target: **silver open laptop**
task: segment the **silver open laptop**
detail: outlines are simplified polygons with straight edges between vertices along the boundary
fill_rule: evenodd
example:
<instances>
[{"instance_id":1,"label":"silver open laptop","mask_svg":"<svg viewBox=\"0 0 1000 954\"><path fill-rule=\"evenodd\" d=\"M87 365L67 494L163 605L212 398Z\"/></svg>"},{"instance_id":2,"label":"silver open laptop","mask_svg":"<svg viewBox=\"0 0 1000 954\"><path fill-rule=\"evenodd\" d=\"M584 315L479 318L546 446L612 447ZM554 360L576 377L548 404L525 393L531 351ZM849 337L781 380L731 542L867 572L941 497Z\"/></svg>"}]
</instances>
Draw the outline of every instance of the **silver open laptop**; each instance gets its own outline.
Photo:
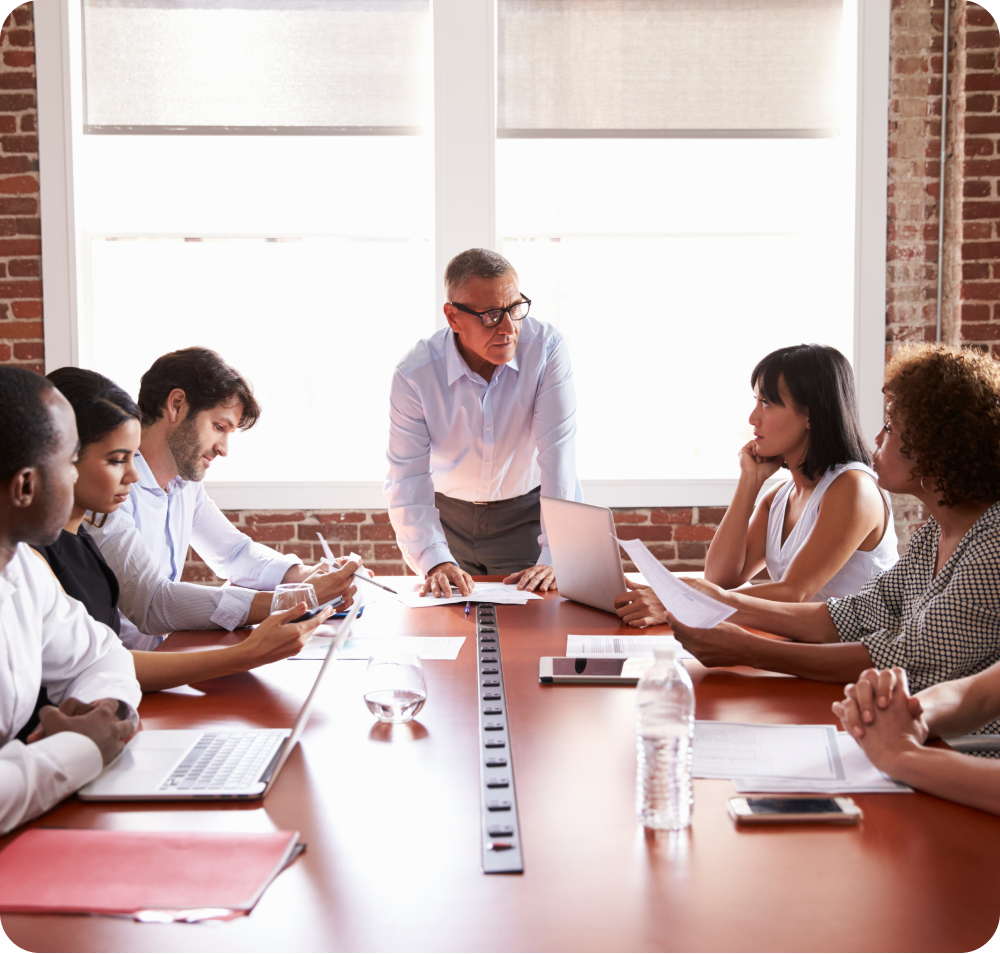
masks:
<instances>
[{"instance_id":1,"label":"silver open laptop","mask_svg":"<svg viewBox=\"0 0 1000 954\"><path fill-rule=\"evenodd\" d=\"M82 800L125 800L256 799L267 795L305 728L320 684L329 665L339 654L362 604L357 600L341 624L292 729L178 730L142 730L130 740L119 757L97 778L77 792Z\"/></svg>"},{"instance_id":2,"label":"silver open laptop","mask_svg":"<svg viewBox=\"0 0 1000 954\"><path fill-rule=\"evenodd\" d=\"M613 516L609 509L543 496L541 500L541 510L560 596L612 613L616 612L613 602L615 596L626 591L627 587L616 540Z\"/></svg>"}]
</instances>

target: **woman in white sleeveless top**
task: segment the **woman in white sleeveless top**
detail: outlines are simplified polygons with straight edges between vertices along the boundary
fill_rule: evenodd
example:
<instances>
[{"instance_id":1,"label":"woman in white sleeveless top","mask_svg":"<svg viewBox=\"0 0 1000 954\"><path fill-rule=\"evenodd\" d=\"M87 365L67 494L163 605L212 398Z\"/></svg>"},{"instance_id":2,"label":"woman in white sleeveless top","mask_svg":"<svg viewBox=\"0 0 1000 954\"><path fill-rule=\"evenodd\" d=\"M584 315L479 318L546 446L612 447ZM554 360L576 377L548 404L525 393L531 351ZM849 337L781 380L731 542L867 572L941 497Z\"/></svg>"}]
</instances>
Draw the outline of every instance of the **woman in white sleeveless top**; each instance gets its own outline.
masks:
<instances>
[{"instance_id":1,"label":"woman in white sleeveless top","mask_svg":"<svg viewBox=\"0 0 1000 954\"><path fill-rule=\"evenodd\" d=\"M878 487L857 414L852 369L844 356L834 348L815 344L781 348L760 361L750 377L756 403L748 421L754 426L754 439L740 450L741 472L737 490L707 554L705 579L729 590L746 584L766 566L772 581L753 586L753 596L784 602L813 602L857 593L867 581L895 564L898 558L890 501ZM766 480L785 466L792 478L754 504Z\"/></svg>"}]
</instances>

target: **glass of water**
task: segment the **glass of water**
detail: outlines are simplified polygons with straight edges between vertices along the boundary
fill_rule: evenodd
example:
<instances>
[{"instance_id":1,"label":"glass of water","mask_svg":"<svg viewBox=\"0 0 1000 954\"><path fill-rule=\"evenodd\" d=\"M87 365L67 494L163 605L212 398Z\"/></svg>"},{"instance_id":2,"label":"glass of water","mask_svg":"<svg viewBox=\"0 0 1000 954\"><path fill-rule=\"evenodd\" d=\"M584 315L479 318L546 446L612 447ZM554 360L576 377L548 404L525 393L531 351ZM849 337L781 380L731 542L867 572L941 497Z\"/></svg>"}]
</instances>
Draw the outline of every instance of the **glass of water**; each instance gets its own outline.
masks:
<instances>
[{"instance_id":1,"label":"glass of water","mask_svg":"<svg viewBox=\"0 0 1000 954\"><path fill-rule=\"evenodd\" d=\"M312 584L300 583L291 584L279 584L274 590L271 607L271 613L287 610L302 602L306 602L306 611L314 610L319 606L315 590Z\"/></svg>"},{"instance_id":2,"label":"glass of water","mask_svg":"<svg viewBox=\"0 0 1000 954\"><path fill-rule=\"evenodd\" d=\"M386 653L370 657L364 680L364 699L368 708L380 721L388 723L403 723L412 720L422 708L426 699L426 685L419 655L411 653Z\"/></svg>"}]
</instances>

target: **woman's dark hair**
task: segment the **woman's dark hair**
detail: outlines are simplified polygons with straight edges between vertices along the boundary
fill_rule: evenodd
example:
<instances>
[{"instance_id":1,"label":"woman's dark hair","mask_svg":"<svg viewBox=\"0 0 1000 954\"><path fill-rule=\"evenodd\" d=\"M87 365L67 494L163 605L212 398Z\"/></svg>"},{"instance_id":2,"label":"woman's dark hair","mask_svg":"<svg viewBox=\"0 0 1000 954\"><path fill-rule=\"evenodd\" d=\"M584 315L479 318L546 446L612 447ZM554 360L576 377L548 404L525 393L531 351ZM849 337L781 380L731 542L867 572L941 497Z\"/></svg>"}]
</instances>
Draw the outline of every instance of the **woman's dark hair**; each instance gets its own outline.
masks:
<instances>
[{"instance_id":1,"label":"woman's dark hair","mask_svg":"<svg viewBox=\"0 0 1000 954\"><path fill-rule=\"evenodd\" d=\"M72 367L63 367L48 374L47 378L67 398L75 413L81 449L86 446L99 440L130 419L141 420L139 409L128 393L106 377L94 371Z\"/></svg>"},{"instance_id":2,"label":"woman's dark hair","mask_svg":"<svg viewBox=\"0 0 1000 954\"><path fill-rule=\"evenodd\" d=\"M784 406L779 389L779 379L783 376L787 392L796 406L807 410L809 417L809 444L801 470L807 480L814 480L834 465L856 461L871 466L872 460L861 429L855 396L853 372L846 358L834 348L813 343L782 348L770 353L757 364L751 375L751 384L768 403Z\"/></svg>"},{"instance_id":3,"label":"woman's dark hair","mask_svg":"<svg viewBox=\"0 0 1000 954\"><path fill-rule=\"evenodd\" d=\"M893 356L886 367L884 388L890 420L900 435L900 452L913 460L912 477L931 478L940 494L941 505L949 507L968 502L992 502L1000 500L1000 363L989 355L973 350L930 344L909 346Z\"/></svg>"},{"instance_id":4,"label":"woman's dark hair","mask_svg":"<svg viewBox=\"0 0 1000 954\"><path fill-rule=\"evenodd\" d=\"M218 406L239 402L242 408L238 429L245 430L253 426L259 417L261 410L253 394L251 385L234 369L228 366L216 352L205 348L191 347L169 353L158 358L141 378L138 402L144 425L152 425L162 416L167 399L171 391L178 388L184 390L190 415Z\"/></svg>"}]
</instances>

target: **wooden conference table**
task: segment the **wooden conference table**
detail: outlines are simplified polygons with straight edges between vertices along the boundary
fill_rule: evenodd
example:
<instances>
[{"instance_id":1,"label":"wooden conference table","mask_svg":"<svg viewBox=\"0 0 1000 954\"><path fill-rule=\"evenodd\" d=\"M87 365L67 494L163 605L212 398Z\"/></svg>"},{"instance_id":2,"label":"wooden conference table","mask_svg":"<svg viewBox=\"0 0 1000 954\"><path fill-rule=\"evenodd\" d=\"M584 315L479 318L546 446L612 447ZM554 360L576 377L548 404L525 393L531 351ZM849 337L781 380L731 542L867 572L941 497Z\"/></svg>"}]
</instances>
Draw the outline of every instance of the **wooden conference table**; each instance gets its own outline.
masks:
<instances>
[{"instance_id":1,"label":"wooden conference table","mask_svg":"<svg viewBox=\"0 0 1000 954\"><path fill-rule=\"evenodd\" d=\"M34 951L286 951L368 950L577 951L703 950L966 951L982 945L996 930L1000 911L1000 818L920 794L854 796L866 815L860 827L789 826L739 831L727 817L725 801L735 793L729 781L696 780L693 827L679 834L646 834L635 821L634 690L627 687L539 686L538 657L565 654L565 635L631 632L607 615L552 595L524 606L497 607L525 867L523 875L483 875L480 870L479 763L474 624L459 605L411 611L385 595L366 608L357 635L465 635L458 661L425 662L429 698L415 725L390 728L374 723L360 696L364 662L340 661L329 674L309 727L266 803L94 805L71 800L34 823L44 825L155 830L299 830L309 849L273 883L249 918L189 925L140 924L104 917L4 915L2 925L15 944ZM290 726L320 663L283 661L247 674L145 696L140 711L146 728L243 725ZM780 723L828 723L840 687L749 670L709 671L689 663L696 687L698 719ZM176 635L163 646L166 650L234 638L224 634Z\"/></svg>"}]
</instances>

